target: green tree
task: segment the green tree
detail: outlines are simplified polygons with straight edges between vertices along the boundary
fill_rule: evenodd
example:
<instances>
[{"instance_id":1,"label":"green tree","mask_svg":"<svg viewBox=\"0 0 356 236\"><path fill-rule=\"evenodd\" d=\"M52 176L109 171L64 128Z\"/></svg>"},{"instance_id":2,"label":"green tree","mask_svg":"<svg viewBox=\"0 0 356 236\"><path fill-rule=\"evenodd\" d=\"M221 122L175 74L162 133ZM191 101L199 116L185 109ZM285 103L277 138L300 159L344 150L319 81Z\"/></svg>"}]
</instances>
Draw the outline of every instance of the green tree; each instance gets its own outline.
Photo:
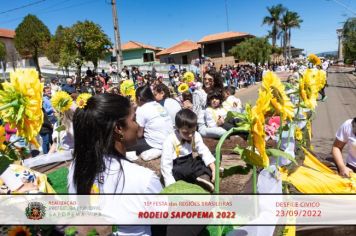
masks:
<instances>
[{"instance_id":1,"label":"green tree","mask_svg":"<svg viewBox=\"0 0 356 236\"><path fill-rule=\"evenodd\" d=\"M286 11L286 9L282 4L278 4L271 7L267 7L267 11L269 12L269 16L265 16L263 20L263 24L271 25L272 26L272 30L268 32L272 40L272 46L275 47L276 47L276 41L277 41L280 30L281 15Z\"/></svg>"},{"instance_id":2,"label":"green tree","mask_svg":"<svg viewBox=\"0 0 356 236\"><path fill-rule=\"evenodd\" d=\"M6 69L5 65L6 53L6 48L5 44L1 41L0 42L0 58L1 68L3 68L3 74L5 74L4 72Z\"/></svg>"},{"instance_id":3,"label":"green tree","mask_svg":"<svg viewBox=\"0 0 356 236\"><path fill-rule=\"evenodd\" d=\"M60 59L60 54L61 50L64 46L64 35L66 30L63 26L59 25L57 28L54 36L52 36L47 48L46 53L46 57L54 64L55 64L59 63Z\"/></svg>"},{"instance_id":4,"label":"green tree","mask_svg":"<svg viewBox=\"0 0 356 236\"><path fill-rule=\"evenodd\" d=\"M356 17L352 17L354 18L349 18L345 23L343 29L343 40L344 58L346 63L351 64L352 62L356 60Z\"/></svg>"},{"instance_id":5,"label":"green tree","mask_svg":"<svg viewBox=\"0 0 356 236\"><path fill-rule=\"evenodd\" d=\"M264 63L270 60L270 59L272 48L267 38L261 38L255 37L257 38L251 38L244 41L238 44L231 49L230 52L237 59L241 61L245 61L252 62L256 65L259 63L263 64Z\"/></svg>"},{"instance_id":6,"label":"green tree","mask_svg":"<svg viewBox=\"0 0 356 236\"><path fill-rule=\"evenodd\" d=\"M294 28L300 28L300 25L303 21L297 12L295 12L287 10L283 16L281 22L280 26L282 30L283 34L283 41L284 57L290 59L291 59L292 56L291 51L291 30Z\"/></svg>"},{"instance_id":7,"label":"green tree","mask_svg":"<svg viewBox=\"0 0 356 236\"><path fill-rule=\"evenodd\" d=\"M68 48L71 50L75 49L76 45L75 44L75 38L80 37L84 40L84 45L83 52L84 60L93 62L94 68L95 71L97 67L99 59L105 58L104 57L108 47L113 46L107 35L103 31L99 25L91 21L86 21L82 22L78 22L71 27L72 33L71 31L70 37L68 43L69 43Z\"/></svg>"},{"instance_id":8,"label":"green tree","mask_svg":"<svg viewBox=\"0 0 356 236\"><path fill-rule=\"evenodd\" d=\"M18 26L15 31L16 33L14 40L15 42L15 46L20 55L25 56L31 56L39 73L41 73L38 60L38 57L44 53L47 46L50 40L50 32L46 25L34 15L28 14Z\"/></svg>"},{"instance_id":9,"label":"green tree","mask_svg":"<svg viewBox=\"0 0 356 236\"><path fill-rule=\"evenodd\" d=\"M6 56L6 49L5 45L1 40L0 42L0 61L1 61L5 60Z\"/></svg>"}]
</instances>

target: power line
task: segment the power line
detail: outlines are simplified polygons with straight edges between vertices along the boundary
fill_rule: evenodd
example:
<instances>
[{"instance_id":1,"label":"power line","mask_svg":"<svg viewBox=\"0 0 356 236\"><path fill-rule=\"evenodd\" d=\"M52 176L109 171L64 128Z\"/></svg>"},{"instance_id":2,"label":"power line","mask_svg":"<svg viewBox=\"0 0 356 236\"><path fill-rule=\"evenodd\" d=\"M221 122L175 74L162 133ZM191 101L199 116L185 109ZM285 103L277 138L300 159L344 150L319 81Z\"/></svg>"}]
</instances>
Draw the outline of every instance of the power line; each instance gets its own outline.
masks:
<instances>
[{"instance_id":1,"label":"power line","mask_svg":"<svg viewBox=\"0 0 356 236\"><path fill-rule=\"evenodd\" d=\"M356 15L356 11L355 11L340 1L338 0L332 0L343 7L347 10L354 14L355 15Z\"/></svg>"},{"instance_id":2,"label":"power line","mask_svg":"<svg viewBox=\"0 0 356 236\"><path fill-rule=\"evenodd\" d=\"M67 9L76 7L81 6L85 3L86 4L92 3L97 1L95 0L89 1L85 1L75 4L70 5L65 7L53 9L53 10L44 11L42 10L50 9L59 4L65 2L69 1L70 0L65 0L61 2L53 5L45 9L43 9L39 11L33 12L37 15L47 14L50 13L65 10ZM0 23L2 24L6 23L10 23L16 21L20 19L23 19L24 16L20 17L14 18L4 21L1 21Z\"/></svg>"},{"instance_id":3,"label":"power line","mask_svg":"<svg viewBox=\"0 0 356 236\"><path fill-rule=\"evenodd\" d=\"M34 5L38 4L47 0L41 0L31 3L18 7L11 9L1 12L0 13L1 14L2 14L15 11L18 10Z\"/></svg>"}]
</instances>

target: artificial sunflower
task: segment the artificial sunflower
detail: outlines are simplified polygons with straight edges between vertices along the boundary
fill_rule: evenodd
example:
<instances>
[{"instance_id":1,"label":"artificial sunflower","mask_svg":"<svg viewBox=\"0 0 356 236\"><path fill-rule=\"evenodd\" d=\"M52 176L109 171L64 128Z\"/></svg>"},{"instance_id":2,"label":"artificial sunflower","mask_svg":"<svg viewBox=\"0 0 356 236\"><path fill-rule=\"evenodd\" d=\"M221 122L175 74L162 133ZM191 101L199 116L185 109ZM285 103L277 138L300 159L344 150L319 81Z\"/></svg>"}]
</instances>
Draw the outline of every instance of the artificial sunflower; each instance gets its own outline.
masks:
<instances>
[{"instance_id":1,"label":"artificial sunflower","mask_svg":"<svg viewBox=\"0 0 356 236\"><path fill-rule=\"evenodd\" d=\"M259 89L258 98L256 102L256 108L260 113L265 114L270 110L270 106L272 97L272 94L271 93L267 93L267 91L262 89Z\"/></svg>"},{"instance_id":2,"label":"artificial sunflower","mask_svg":"<svg viewBox=\"0 0 356 236\"><path fill-rule=\"evenodd\" d=\"M4 143L6 140L6 134L4 126L0 126L0 151L4 151L6 149L6 145Z\"/></svg>"},{"instance_id":3,"label":"artificial sunflower","mask_svg":"<svg viewBox=\"0 0 356 236\"><path fill-rule=\"evenodd\" d=\"M189 88L188 84L184 83L183 83L179 85L178 90L179 93L183 93L189 90Z\"/></svg>"},{"instance_id":4,"label":"artificial sunflower","mask_svg":"<svg viewBox=\"0 0 356 236\"><path fill-rule=\"evenodd\" d=\"M88 99L92 96L91 94L87 93L82 93L77 97L76 102L77 106L80 108L84 108L87 104Z\"/></svg>"},{"instance_id":5,"label":"artificial sunflower","mask_svg":"<svg viewBox=\"0 0 356 236\"><path fill-rule=\"evenodd\" d=\"M189 72L184 73L183 80L183 82L188 84L192 82L194 82L195 78L194 74L193 73L189 71Z\"/></svg>"},{"instance_id":6,"label":"artificial sunflower","mask_svg":"<svg viewBox=\"0 0 356 236\"><path fill-rule=\"evenodd\" d=\"M122 82L120 86L120 91L123 96L130 97L131 100L134 101L135 101L135 86L133 81L131 80L126 80Z\"/></svg>"},{"instance_id":7,"label":"artificial sunflower","mask_svg":"<svg viewBox=\"0 0 356 236\"><path fill-rule=\"evenodd\" d=\"M321 63L321 61L319 57L314 54L309 54L308 59L308 61L315 65L320 65Z\"/></svg>"},{"instance_id":8,"label":"artificial sunflower","mask_svg":"<svg viewBox=\"0 0 356 236\"><path fill-rule=\"evenodd\" d=\"M312 127L311 122L312 121L308 120L306 126L308 134L308 137L311 142L312 134Z\"/></svg>"},{"instance_id":9,"label":"artificial sunflower","mask_svg":"<svg viewBox=\"0 0 356 236\"><path fill-rule=\"evenodd\" d=\"M304 103L306 107L312 110L314 110L317 104L318 90L318 86L316 82L315 78L311 69L307 69L304 73L302 78L300 79L299 83L299 87L300 97L301 99Z\"/></svg>"},{"instance_id":10,"label":"artificial sunflower","mask_svg":"<svg viewBox=\"0 0 356 236\"><path fill-rule=\"evenodd\" d=\"M63 91L59 91L55 93L51 99L51 103L54 109L57 111L62 113L68 110L69 110L72 105L73 101L72 98L67 92Z\"/></svg>"},{"instance_id":11,"label":"artificial sunflower","mask_svg":"<svg viewBox=\"0 0 356 236\"><path fill-rule=\"evenodd\" d=\"M326 72L323 70L317 69L319 70L314 71L314 76L317 88L318 92L319 91L325 86L326 82Z\"/></svg>"},{"instance_id":12,"label":"artificial sunflower","mask_svg":"<svg viewBox=\"0 0 356 236\"><path fill-rule=\"evenodd\" d=\"M282 117L285 121L285 119L292 120L294 116L294 107L288 96L287 96L285 92L285 88L278 77L272 72L267 72L265 76L263 78L262 85L262 89L272 96L270 102L273 107Z\"/></svg>"},{"instance_id":13,"label":"artificial sunflower","mask_svg":"<svg viewBox=\"0 0 356 236\"><path fill-rule=\"evenodd\" d=\"M265 133L264 129L265 123L265 119L264 115L260 111L258 107L254 106L252 109L249 107L246 109L250 123L250 134L252 137L253 145L257 150L259 154L262 159L262 166L265 167L269 165L269 159L266 152Z\"/></svg>"},{"instance_id":14,"label":"artificial sunflower","mask_svg":"<svg viewBox=\"0 0 356 236\"><path fill-rule=\"evenodd\" d=\"M10 228L8 232L8 236L30 236L32 235L29 228L28 228L24 226L15 226L11 228Z\"/></svg>"},{"instance_id":15,"label":"artificial sunflower","mask_svg":"<svg viewBox=\"0 0 356 236\"><path fill-rule=\"evenodd\" d=\"M296 140L301 141L303 138L303 133L300 128L296 128L295 131L295 136Z\"/></svg>"},{"instance_id":16,"label":"artificial sunflower","mask_svg":"<svg viewBox=\"0 0 356 236\"><path fill-rule=\"evenodd\" d=\"M19 69L10 73L10 82L3 82L0 91L0 114L4 123L9 123L11 127L17 127L17 135L38 146L40 146L35 138L38 134L41 128L43 122L42 101L43 84L40 82L38 72L33 69Z\"/></svg>"}]
</instances>

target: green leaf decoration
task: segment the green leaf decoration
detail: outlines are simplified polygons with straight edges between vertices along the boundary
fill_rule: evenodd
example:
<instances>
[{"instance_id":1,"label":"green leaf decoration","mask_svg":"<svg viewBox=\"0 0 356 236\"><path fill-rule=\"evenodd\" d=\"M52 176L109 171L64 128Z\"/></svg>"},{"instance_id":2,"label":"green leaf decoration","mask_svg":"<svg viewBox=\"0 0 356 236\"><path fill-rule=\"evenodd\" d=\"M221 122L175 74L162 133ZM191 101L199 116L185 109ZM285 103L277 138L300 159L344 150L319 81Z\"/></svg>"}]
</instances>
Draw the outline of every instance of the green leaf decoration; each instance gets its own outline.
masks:
<instances>
[{"instance_id":1,"label":"green leaf decoration","mask_svg":"<svg viewBox=\"0 0 356 236\"><path fill-rule=\"evenodd\" d=\"M195 184L188 183L180 180L180 181L175 182L175 183L168 186L163 189L162 194L189 194L196 193L205 194L209 194L208 192L201 187Z\"/></svg>"},{"instance_id":2,"label":"green leaf decoration","mask_svg":"<svg viewBox=\"0 0 356 236\"><path fill-rule=\"evenodd\" d=\"M243 152L244 149L238 146L236 146L233 150L233 152L241 156Z\"/></svg>"},{"instance_id":3,"label":"green leaf decoration","mask_svg":"<svg viewBox=\"0 0 356 236\"><path fill-rule=\"evenodd\" d=\"M13 163L15 161L13 160L9 157L9 156L1 154L0 155L0 176L9 166L9 165Z\"/></svg>"},{"instance_id":4,"label":"green leaf decoration","mask_svg":"<svg viewBox=\"0 0 356 236\"><path fill-rule=\"evenodd\" d=\"M20 108L19 108L16 120L16 123L18 123L21 119L23 115L25 107L24 105L20 105Z\"/></svg>"},{"instance_id":5,"label":"green leaf decoration","mask_svg":"<svg viewBox=\"0 0 356 236\"><path fill-rule=\"evenodd\" d=\"M99 235L95 228L91 229L87 234L87 236L95 236Z\"/></svg>"},{"instance_id":6,"label":"green leaf decoration","mask_svg":"<svg viewBox=\"0 0 356 236\"><path fill-rule=\"evenodd\" d=\"M227 115L226 119L231 120L229 119L236 118L237 118L241 120L247 120L247 115L243 113L233 112L234 111L229 111L227 114Z\"/></svg>"},{"instance_id":7,"label":"green leaf decoration","mask_svg":"<svg viewBox=\"0 0 356 236\"><path fill-rule=\"evenodd\" d=\"M242 153L241 158L247 163L256 166L263 167L263 164L262 157L256 153L252 151L245 148Z\"/></svg>"},{"instance_id":8,"label":"green leaf decoration","mask_svg":"<svg viewBox=\"0 0 356 236\"><path fill-rule=\"evenodd\" d=\"M77 232L77 228L75 227L68 227L70 228L66 228L65 231L65 236L75 236Z\"/></svg>"},{"instance_id":9,"label":"green leaf decoration","mask_svg":"<svg viewBox=\"0 0 356 236\"><path fill-rule=\"evenodd\" d=\"M246 123L243 124L239 123L238 126L233 128L234 132L239 132L243 131L248 132L250 131L250 124Z\"/></svg>"},{"instance_id":10,"label":"green leaf decoration","mask_svg":"<svg viewBox=\"0 0 356 236\"><path fill-rule=\"evenodd\" d=\"M60 126L55 129L57 132L65 131L66 127L63 125Z\"/></svg>"},{"instance_id":11,"label":"green leaf decoration","mask_svg":"<svg viewBox=\"0 0 356 236\"><path fill-rule=\"evenodd\" d=\"M271 156L276 157L282 157L287 159L291 161L296 164L297 164L294 157L287 153L278 149L266 149L266 151L267 155L271 157Z\"/></svg>"}]
</instances>

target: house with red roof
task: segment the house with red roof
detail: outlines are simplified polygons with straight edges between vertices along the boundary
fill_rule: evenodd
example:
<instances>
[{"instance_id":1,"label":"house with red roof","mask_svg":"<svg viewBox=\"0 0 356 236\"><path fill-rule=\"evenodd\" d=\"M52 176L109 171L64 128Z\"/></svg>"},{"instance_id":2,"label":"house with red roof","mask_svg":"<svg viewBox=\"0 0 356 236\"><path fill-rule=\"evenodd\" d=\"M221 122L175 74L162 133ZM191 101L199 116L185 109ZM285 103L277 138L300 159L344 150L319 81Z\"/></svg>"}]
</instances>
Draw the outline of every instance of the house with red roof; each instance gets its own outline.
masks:
<instances>
[{"instance_id":1,"label":"house with red roof","mask_svg":"<svg viewBox=\"0 0 356 236\"><path fill-rule=\"evenodd\" d=\"M157 53L157 57L158 57L161 63L176 64L191 64L192 61L201 58L200 45L190 40L184 40L172 46Z\"/></svg>"},{"instance_id":2,"label":"house with red roof","mask_svg":"<svg viewBox=\"0 0 356 236\"><path fill-rule=\"evenodd\" d=\"M20 58L18 53L16 50L14 43L15 31L13 30L8 29L0 28L0 41L4 43L5 44L6 52L6 62L11 64L11 66L17 66L17 62Z\"/></svg>"},{"instance_id":3,"label":"house with red roof","mask_svg":"<svg viewBox=\"0 0 356 236\"><path fill-rule=\"evenodd\" d=\"M123 58L123 64L126 65L140 65L158 63L158 61L156 58L156 54L163 50L161 48L145 44L135 41L129 41L121 46Z\"/></svg>"},{"instance_id":4,"label":"house with red roof","mask_svg":"<svg viewBox=\"0 0 356 236\"><path fill-rule=\"evenodd\" d=\"M201 47L202 56L210 58L215 62L219 64L234 64L234 60L233 56L229 53L230 49L243 41L248 38L256 37L248 33L238 32L224 32L222 33L218 33L205 36L197 42Z\"/></svg>"}]
</instances>

